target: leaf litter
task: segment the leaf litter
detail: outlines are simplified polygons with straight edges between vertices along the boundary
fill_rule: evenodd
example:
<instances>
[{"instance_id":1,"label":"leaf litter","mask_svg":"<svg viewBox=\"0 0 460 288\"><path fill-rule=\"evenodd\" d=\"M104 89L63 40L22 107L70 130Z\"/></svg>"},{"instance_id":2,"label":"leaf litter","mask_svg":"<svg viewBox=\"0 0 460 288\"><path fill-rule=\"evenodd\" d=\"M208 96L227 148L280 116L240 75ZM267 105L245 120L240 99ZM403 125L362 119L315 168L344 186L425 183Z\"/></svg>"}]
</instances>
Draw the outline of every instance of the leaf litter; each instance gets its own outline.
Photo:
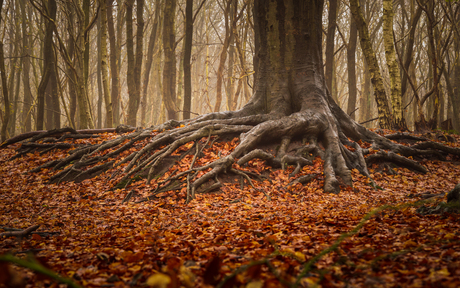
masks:
<instances>
[{"instance_id":1,"label":"leaf litter","mask_svg":"<svg viewBox=\"0 0 460 288\"><path fill-rule=\"evenodd\" d=\"M454 156L444 162L427 159L421 160L430 173L422 174L395 167L396 175L387 174L376 166L369 169L372 177L380 189L373 188L366 177L353 170L353 188L346 188L338 195L323 193L322 161L318 157L295 178L289 176L295 167L279 170L272 169L260 160L252 160L243 168L234 163L234 168L246 172L250 179L231 174L225 175L220 189L197 195L195 200L186 204L186 185L152 195L168 178L190 169L194 153L178 159L175 166L149 183L144 179L138 179L125 189L114 189L114 184L122 175L123 164L93 178L79 183L69 182L48 185L47 180L56 172L49 168L35 174L26 172L48 161L65 157L69 150L52 151L41 155L37 152L9 161L17 144L0 152L0 233L9 228L26 229L36 224L41 226L28 237L1 237L0 254L10 253L20 256L30 252L49 268L85 287L138 287L142 286L165 287L271 287L289 286L310 287L456 287L460 286L460 223L458 214L421 215L416 212L424 195L433 195L426 205L434 206L445 199L445 194L460 182L460 160ZM195 167L229 154L238 142L236 138L230 141L216 141L202 150L204 156L196 160ZM53 282L25 269L14 267L28 284ZM369 217L359 230L355 229L365 215L382 205L388 205ZM101 138L68 141L100 141L115 138L116 134L106 133ZM294 179L311 174L308 184L295 183ZM174 152L178 155L194 146L191 141ZM111 160L119 163L132 149ZM133 149L142 149L140 144Z\"/></svg>"}]
</instances>

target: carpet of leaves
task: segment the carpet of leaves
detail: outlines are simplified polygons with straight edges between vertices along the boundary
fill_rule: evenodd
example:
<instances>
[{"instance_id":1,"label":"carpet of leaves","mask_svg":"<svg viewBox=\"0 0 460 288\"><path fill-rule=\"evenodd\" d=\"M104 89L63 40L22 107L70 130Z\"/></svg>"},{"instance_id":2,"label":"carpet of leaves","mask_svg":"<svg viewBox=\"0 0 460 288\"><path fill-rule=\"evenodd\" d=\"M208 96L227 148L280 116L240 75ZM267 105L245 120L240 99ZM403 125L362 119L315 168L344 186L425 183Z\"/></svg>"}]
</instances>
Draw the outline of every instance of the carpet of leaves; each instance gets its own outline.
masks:
<instances>
[{"instance_id":1,"label":"carpet of leaves","mask_svg":"<svg viewBox=\"0 0 460 288\"><path fill-rule=\"evenodd\" d=\"M40 262L62 275L86 287L138 287L148 285L166 287L212 287L236 269L255 260L268 259L271 269L264 265L257 265L238 274L227 283L239 287L280 287L282 282L293 283L306 262L332 244L344 233L351 231L368 212L382 205L393 205L399 209L387 209L373 216L357 233L343 241L336 250L324 255L299 282L300 287L383 287L460 287L460 217L455 214L421 216L416 213L416 205L400 205L404 203L414 203L424 195L446 193L460 182L460 160L448 158L446 162L426 160L422 163L431 171L425 175L397 168L398 175L388 175L373 167L369 169L375 181L383 190L371 188L368 179L353 170L354 188L343 189L339 195L323 193L322 160L316 159L313 166L305 166L299 175L316 173L314 180L305 186L298 184L287 187L293 179L288 176L294 167L289 167L286 171L274 170L262 161L252 160L248 166L236 168L270 176L264 182L253 178L255 189L245 182L242 188L239 177L229 177L219 193L199 194L190 204L185 204L186 188L161 194L153 200L136 203L136 199L148 196L160 180L189 168L193 153L185 157L163 177L148 184L142 179L125 189L111 189L117 178L110 179L113 170L81 183L47 184L47 180L56 172L50 169L35 173L23 174L27 171L47 161L65 157L67 151L53 151L42 155L35 153L10 161L18 145L0 151L0 226L24 229L33 225L41 225L37 231L58 232L49 236L32 235L24 239L6 238L0 239L0 254L11 253L21 256L24 251L33 251ZM229 153L239 141L235 139L229 142L215 142L204 149L204 156L196 162L195 167ZM15 267L30 287L56 285L50 280L43 279L29 270ZM130 190L135 190L137 198L122 205L122 201ZM125 152L116 161L143 146L141 142L137 147ZM114 138L116 134L104 134L98 141ZM180 148L178 152L191 149L193 142ZM441 194L430 206L446 199ZM75 144L96 140L76 140ZM460 140L456 138L457 143L449 145L460 147Z\"/></svg>"}]
</instances>

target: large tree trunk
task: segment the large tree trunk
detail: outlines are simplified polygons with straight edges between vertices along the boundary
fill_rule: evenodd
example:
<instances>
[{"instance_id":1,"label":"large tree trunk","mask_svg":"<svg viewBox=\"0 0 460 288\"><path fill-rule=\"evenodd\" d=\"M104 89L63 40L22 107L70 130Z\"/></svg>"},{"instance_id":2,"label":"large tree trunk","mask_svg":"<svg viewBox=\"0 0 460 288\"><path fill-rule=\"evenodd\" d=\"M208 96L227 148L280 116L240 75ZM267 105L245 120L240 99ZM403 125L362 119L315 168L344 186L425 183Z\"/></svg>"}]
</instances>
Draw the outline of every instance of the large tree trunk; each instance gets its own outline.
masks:
<instances>
[{"instance_id":1,"label":"large tree trunk","mask_svg":"<svg viewBox=\"0 0 460 288\"><path fill-rule=\"evenodd\" d=\"M352 186L351 169L356 169L365 176L372 177L366 168L369 162L392 162L424 173L428 170L418 163L405 157L420 154L433 154L433 149L460 155L460 149L442 146L438 143L427 142L411 147L394 143L388 139L366 129L351 119L333 100L326 88L322 57L322 18L323 0L304 1L282 0L273 1L255 0L254 5L255 32L258 43L256 50L259 60L256 83L253 96L241 110L211 113L193 119L181 121L170 120L163 124L132 133L97 145L83 148L59 162L58 166L67 168L52 177L51 182L59 182L65 180L80 180L92 177L96 171L108 170L114 162L107 162L89 169L82 169L94 164L95 160L108 159L130 148L139 141L148 142L142 149L131 153L122 161L130 163L123 167L123 176L116 187L126 187L136 177L147 178L145 185L150 185L154 177L155 185L153 195L166 191L185 189L188 201L194 198L195 193L208 191L221 185L219 178L223 173L231 173L244 177L251 182L247 173L239 168L255 158L262 159L274 168L289 165L296 167L291 175L297 176L303 166L312 164L311 160L318 156L323 159L323 173L314 177L323 183L325 192L339 193L341 185ZM210 162L195 161L204 147L200 147L202 138L207 138L206 146L211 138L218 135L231 136L240 135L239 142L230 153ZM177 158L171 158L172 154L185 144L196 143L182 155L195 153L189 170L172 172L167 180L158 180L156 176L163 174L176 162ZM360 140L373 144L374 153L365 159L364 155L371 152L357 144ZM117 147L102 158L94 159L102 150ZM208 181L216 181L208 187L197 191ZM269 151L262 150L260 146L269 147ZM152 131L163 131L152 136ZM306 179L301 177L295 180L300 182ZM164 41L170 41L169 37L165 37ZM71 160L75 162L68 167Z\"/></svg>"}]
</instances>

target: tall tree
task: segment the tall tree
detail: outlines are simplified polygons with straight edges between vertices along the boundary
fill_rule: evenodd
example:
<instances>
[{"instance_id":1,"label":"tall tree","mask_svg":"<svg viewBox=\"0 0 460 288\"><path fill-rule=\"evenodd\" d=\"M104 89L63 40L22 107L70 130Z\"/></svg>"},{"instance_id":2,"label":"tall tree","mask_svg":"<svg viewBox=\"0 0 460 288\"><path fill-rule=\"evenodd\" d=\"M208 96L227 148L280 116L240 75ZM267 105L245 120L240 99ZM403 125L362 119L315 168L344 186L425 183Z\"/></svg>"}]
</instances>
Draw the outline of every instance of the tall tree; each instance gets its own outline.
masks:
<instances>
[{"instance_id":1,"label":"tall tree","mask_svg":"<svg viewBox=\"0 0 460 288\"><path fill-rule=\"evenodd\" d=\"M45 34L43 44L44 45L43 49L44 53L43 58L44 60L42 76L40 83L38 87L37 96L38 103L37 108L37 115L36 126L37 130L42 130L44 127L45 105L45 94L48 83L51 75L54 68L54 64L53 57L55 56L53 52L53 37L54 25L53 21L55 21L57 8L55 0L48 0L46 7L47 14L48 18L46 22Z\"/></svg>"},{"instance_id":2,"label":"tall tree","mask_svg":"<svg viewBox=\"0 0 460 288\"><path fill-rule=\"evenodd\" d=\"M10 104L8 90L7 82L7 78L5 66L4 51L3 36L0 39L0 74L2 86L2 90L5 110L3 117L2 125L0 135L2 143L7 139L7 131L10 114ZM0 0L0 26L2 23L3 18L2 16L3 0Z\"/></svg>"},{"instance_id":3,"label":"tall tree","mask_svg":"<svg viewBox=\"0 0 460 288\"><path fill-rule=\"evenodd\" d=\"M386 60L390 76L391 92L391 98L393 122L393 127L402 130L407 130L406 121L405 121L401 89L401 76L398 61L396 56L393 38L393 14L394 16L393 7L393 0L383 0L383 34Z\"/></svg>"},{"instance_id":4,"label":"tall tree","mask_svg":"<svg viewBox=\"0 0 460 288\"><path fill-rule=\"evenodd\" d=\"M334 56L334 49L335 35L337 24L337 18L338 2L340 1L334 0L329 0L328 15L328 26L326 40L326 57L325 70L326 86L336 102L338 104L337 93L333 92Z\"/></svg>"},{"instance_id":5,"label":"tall tree","mask_svg":"<svg viewBox=\"0 0 460 288\"><path fill-rule=\"evenodd\" d=\"M184 72L184 98L183 115L183 119L190 119L191 104L192 92L191 67L191 53L192 49L193 29L193 0L186 0L186 17L185 24L186 28L185 31L184 54L183 70Z\"/></svg>"},{"instance_id":6,"label":"tall tree","mask_svg":"<svg viewBox=\"0 0 460 288\"><path fill-rule=\"evenodd\" d=\"M347 60L348 82L348 87L349 95L347 109L347 113L352 119L356 119L356 111L357 90L356 71L355 67L356 63L356 57L357 35L358 33L356 25L352 15L350 15L350 30L349 41L347 47ZM361 107L361 111L364 112L364 107Z\"/></svg>"},{"instance_id":7,"label":"tall tree","mask_svg":"<svg viewBox=\"0 0 460 288\"><path fill-rule=\"evenodd\" d=\"M32 128L31 123L31 102L32 100L30 84L30 62L31 48L29 44L30 42L30 36L28 28L30 29L31 26L26 12L26 1L18 1L20 5L21 13L22 37L22 41L23 67L23 106L22 119L24 127L22 132L31 131Z\"/></svg>"},{"instance_id":8,"label":"tall tree","mask_svg":"<svg viewBox=\"0 0 460 288\"><path fill-rule=\"evenodd\" d=\"M126 3L126 42L128 63L127 66L127 81L129 97L128 100L128 110L127 125L136 126L137 118L137 114L140 102L141 87L140 87L143 50L143 44L144 22L143 17L144 7L144 0L136 0L137 5L136 16L137 20L136 41L136 48L134 49L133 18L133 14L134 0L128 0Z\"/></svg>"},{"instance_id":9,"label":"tall tree","mask_svg":"<svg viewBox=\"0 0 460 288\"><path fill-rule=\"evenodd\" d=\"M119 60L118 62L120 52L118 47L116 38L114 21L113 16L113 4L114 0L107 0L107 26L109 38L110 48L110 58L111 80L111 98L112 104L113 124L116 125L120 124L119 116L120 114L120 101L119 66ZM119 13L119 17L122 18L122 13Z\"/></svg>"},{"instance_id":10,"label":"tall tree","mask_svg":"<svg viewBox=\"0 0 460 288\"><path fill-rule=\"evenodd\" d=\"M219 176L227 172L247 176L233 164L244 165L251 160L257 158L267 161L271 167L284 167L289 164L295 166L294 175L300 171L302 166L312 164L311 160L318 156L324 160L323 173L320 178L326 192L339 193L341 184L352 186L351 169L356 169L366 176L371 177L367 169L367 163L387 161L407 165L421 172L427 172L425 168L416 162L404 157L433 152L424 146L409 147L394 143L388 139L366 129L351 119L333 100L326 88L322 52L322 22L323 0L304 1L288 0L267 1L263 0L254 0L254 22L256 42L254 49L259 59L253 96L243 108L237 111L215 112L192 119L181 121L170 121L154 127L147 128L140 134L136 133L129 136L133 140L117 151L125 151L138 141L144 141L146 137L150 137L152 131L164 131L152 138L144 148L130 155L126 161L130 161L120 182L126 187L131 178L147 174L147 182L170 166L165 160L183 144L196 141L197 146L200 139L218 135L225 136L240 135L240 141L229 154L223 155L211 163L193 167L173 178L186 188L187 200L191 200L205 182L216 181L207 187L211 189L221 186ZM365 150L358 144L359 140L373 143L373 149L380 150L364 159ZM67 180L82 175L79 171L69 166L69 173L60 173ZM119 139L114 139L109 143L101 144L100 149L118 143ZM269 151L257 149L268 146L276 151L274 155ZM97 166L101 169L110 169L112 163ZM86 157L85 163L91 163ZM85 165L81 160L78 165ZM165 189L171 188L168 183ZM291 146L292 141L298 142Z\"/></svg>"},{"instance_id":11,"label":"tall tree","mask_svg":"<svg viewBox=\"0 0 460 288\"><path fill-rule=\"evenodd\" d=\"M163 99L168 115L168 119L177 119L176 96L176 91L175 87L176 83L176 58L175 53L176 43L175 34L175 20L176 0L170 0L166 1L165 0L163 22L163 48L164 56L163 79Z\"/></svg>"},{"instance_id":12,"label":"tall tree","mask_svg":"<svg viewBox=\"0 0 460 288\"><path fill-rule=\"evenodd\" d=\"M104 95L104 100L106 109L106 118L105 127L109 128L113 126L112 98L110 93L109 86L108 68L107 45L107 12L107 0L99 0L101 12L100 16L101 28L100 44L101 56L102 83Z\"/></svg>"},{"instance_id":13,"label":"tall tree","mask_svg":"<svg viewBox=\"0 0 460 288\"><path fill-rule=\"evenodd\" d=\"M145 120L148 100L148 89L150 81L150 73L153 61L154 51L159 45L156 43L158 39L157 38L158 27L160 15L160 9L162 0L157 0L155 4L155 13L150 35L149 40L146 62L144 66L144 74L143 72L144 77L142 85L142 89L141 112L141 126L145 126L146 124Z\"/></svg>"},{"instance_id":14,"label":"tall tree","mask_svg":"<svg viewBox=\"0 0 460 288\"><path fill-rule=\"evenodd\" d=\"M361 48L365 57L369 70L371 76L371 80L373 85L375 98L377 103L378 110L379 124L381 128L388 129L393 128L393 124L392 117L386 97L385 88L384 90L383 80L375 53L370 40L369 31L366 23L358 0L350 0L350 9L358 28L360 40Z\"/></svg>"}]
</instances>

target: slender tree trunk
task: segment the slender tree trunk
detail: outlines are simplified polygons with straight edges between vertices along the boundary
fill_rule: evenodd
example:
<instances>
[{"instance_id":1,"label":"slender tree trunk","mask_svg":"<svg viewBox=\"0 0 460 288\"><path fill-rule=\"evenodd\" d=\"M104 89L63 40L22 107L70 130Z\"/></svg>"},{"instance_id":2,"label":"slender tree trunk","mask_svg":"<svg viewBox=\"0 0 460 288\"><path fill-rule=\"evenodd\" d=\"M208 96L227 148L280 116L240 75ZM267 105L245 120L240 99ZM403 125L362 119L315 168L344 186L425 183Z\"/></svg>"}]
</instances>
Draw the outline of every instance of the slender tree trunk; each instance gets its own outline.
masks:
<instances>
[{"instance_id":1,"label":"slender tree trunk","mask_svg":"<svg viewBox=\"0 0 460 288\"><path fill-rule=\"evenodd\" d=\"M128 0L126 3L126 45L128 62L127 75L127 81L129 97L128 100L128 104L127 125L136 126L137 114L140 101L140 80L142 63L143 35L143 29L144 25L143 16L143 8L144 0L137 0L137 22L136 45L136 51L134 51L133 15L134 0Z\"/></svg>"},{"instance_id":2,"label":"slender tree trunk","mask_svg":"<svg viewBox=\"0 0 460 288\"><path fill-rule=\"evenodd\" d=\"M69 64L67 68L68 82L68 90L70 102L69 105L71 126L74 128L78 127L76 125L75 118L77 107L77 97L76 90L77 88L76 83L77 81L76 76L72 68ZM75 55L75 46L74 33L75 35L74 26L74 9L72 8L72 4L68 2L67 5L68 16L67 29L68 38L67 39L67 50L71 61L76 62L74 59Z\"/></svg>"},{"instance_id":3,"label":"slender tree trunk","mask_svg":"<svg viewBox=\"0 0 460 288\"><path fill-rule=\"evenodd\" d=\"M46 114L50 116L46 117L49 119L49 129L56 129L60 128L60 118L61 114L60 107L59 95L58 86L58 77L56 69L56 63L57 59L56 57L56 53L54 53L54 49L52 49L52 53L53 57L51 57L52 65L50 72L50 76L47 89L49 88L49 93L50 101L47 106Z\"/></svg>"},{"instance_id":4,"label":"slender tree trunk","mask_svg":"<svg viewBox=\"0 0 460 288\"><path fill-rule=\"evenodd\" d=\"M25 6L27 2L19 0L21 10L22 26L22 54L24 55L23 62L23 106L22 119L24 127L22 131L27 132L32 130L31 123L31 103L32 99L30 85L30 63L31 47L29 46L30 40L30 36L27 27L31 27L26 15L26 8Z\"/></svg>"},{"instance_id":5,"label":"slender tree trunk","mask_svg":"<svg viewBox=\"0 0 460 288\"><path fill-rule=\"evenodd\" d=\"M112 125L116 125L120 124L119 116L120 112L119 105L120 101L119 66L118 58L119 50L117 45L114 25L113 14L113 0L107 0L107 28L109 37L110 49L110 60L111 78L112 82L111 86L112 88L111 93L112 113L113 117L113 121Z\"/></svg>"},{"instance_id":6,"label":"slender tree trunk","mask_svg":"<svg viewBox=\"0 0 460 288\"><path fill-rule=\"evenodd\" d=\"M427 28L428 35L429 55L430 63L431 61L433 80L433 85L434 91L432 97L434 103L433 112L430 119L430 125L432 129L438 128L438 118L440 99L438 86L439 80L438 68L437 64L438 60L436 54L436 48L434 40L434 31L436 23L435 22L435 16L433 11L434 7L434 0L429 0L427 5L423 8L427 16L428 23Z\"/></svg>"},{"instance_id":7,"label":"slender tree trunk","mask_svg":"<svg viewBox=\"0 0 460 288\"><path fill-rule=\"evenodd\" d=\"M453 117L452 121L453 127L457 132L460 132L460 40L458 37L454 37L454 43L455 59L453 69L452 93L450 94L453 112ZM457 27L460 27L460 12L455 16L457 17L456 22Z\"/></svg>"},{"instance_id":8,"label":"slender tree trunk","mask_svg":"<svg viewBox=\"0 0 460 288\"><path fill-rule=\"evenodd\" d=\"M237 32L236 29L236 24L235 20L237 16L237 0L232 0L230 11L230 19L231 27L229 43L228 52L227 80L226 91L227 105L226 110L231 111L233 106L234 98L234 69L235 63L234 59L235 49L235 36Z\"/></svg>"},{"instance_id":9,"label":"slender tree trunk","mask_svg":"<svg viewBox=\"0 0 460 288\"><path fill-rule=\"evenodd\" d=\"M350 8L358 29L360 38L360 42L362 50L369 68L371 79L373 85L375 98L377 103L379 122L380 127L384 129L389 129L393 128L393 123L392 118L386 97L383 81L378 64L378 62L370 40L368 28L363 16L358 0L350 0Z\"/></svg>"},{"instance_id":10,"label":"slender tree trunk","mask_svg":"<svg viewBox=\"0 0 460 288\"><path fill-rule=\"evenodd\" d=\"M326 58L325 71L326 85L329 91L333 97L335 102L339 104L337 97L337 93L333 93L333 89L334 59L334 50L335 32L337 24L337 20L338 0L329 0L328 19L328 27L326 39Z\"/></svg>"},{"instance_id":11,"label":"slender tree trunk","mask_svg":"<svg viewBox=\"0 0 460 288\"><path fill-rule=\"evenodd\" d=\"M100 47L101 51L101 61L102 83L104 95L105 108L106 112L106 118L105 127L109 128L113 127L113 123L112 98L110 93L109 86L108 66L107 47L107 14L107 0L100 0L100 5L101 33L101 38L100 36L101 43Z\"/></svg>"},{"instance_id":12,"label":"slender tree trunk","mask_svg":"<svg viewBox=\"0 0 460 288\"><path fill-rule=\"evenodd\" d=\"M7 78L5 66L4 52L3 37L0 37L0 74L2 86L2 90L4 103L5 107L5 113L3 116L3 120L0 135L2 142L6 141L7 137L8 122L10 114L10 105L7 84ZM2 16L3 0L0 0L0 25L2 22Z\"/></svg>"},{"instance_id":13,"label":"slender tree trunk","mask_svg":"<svg viewBox=\"0 0 460 288\"><path fill-rule=\"evenodd\" d=\"M144 77L143 81L141 107L141 126L145 127L146 123L145 121L146 115L146 111L147 103L149 103L148 98L148 90L150 79L150 73L153 61L154 52L156 47L159 47L156 43L158 39L157 40L158 25L160 14L161 0L157 0L155 4L155 13L154 20L151 32L149 39L149 42L146 62L144 68ZM153 99L155 97L149 97Z\"/></svg>"},{"instance_id":14,"label":"slender tree trunk","mask_svg":"<svg viewBox=\"0 0 460 288\"><path fill-rule=\"evenodd\" d=\"M227 0L227 4L224 12L225 26L225 33L224 42L221 50L218 69L217 72L216 95L216 100L214 108L214 112L220 111L220 107L222 102L222 94L223 74L225 66L225 63L227 59L227 52L230 42L231 29L231 25L229 19L229 12L232 0Z\"/></svg>"},{"instance_id":15,"label":"slender tree trunk","mask_svg":"<svg viewBox=\"0 0 460 288\"><path fill-rule=\"evenodd\" d=\"M84 25L82 30L84 34L83 37L84 42L83 59L83 75L85 87L86 87L88 83L89 69L89 57L90 39L89 30L87 30L88 25L89 27L90 15L90 11L91 1L89 0L83 0L82 5L82 9L84 16Z\"/></svg>"},{"instance_id":16,"label":"slender tree trunk","mask_svg":"<svg viewBox=\"0 0 460 288\"><path fill-rule=\"evenodd\" d=\"M40 83L38 87L37 96L38 107L37 108L37 118L36 123L37 130L43 130L44 125L45 107L45 96L46 88L50 78L54 64L52 58L54 57L52 40L53 34L53 27L51 21L47 21L46 25L44 41L44 54L43 56L44 60L42 77ZM56 9L57 9L55 0L48 0L47 9L49 18L54 20L56 16Z\"/></svg>"},{"instance_id":17,"label":"slender tree trunk","mask_svg":"<svg viewBox=\"0 0 460 288\"><path fill-rule=\"evenodd\" d=\"M185 29L184 56L183 68L184 74L184 95L183 118L184 120L190 118L191 104L192 93L191 72L191 53L192 49L193 29L193 0L186 0L186 18L185 22L186 30Z\"/></svg>"},{"instance_id":18,"label":"slender tree trunk","mask_svg":"<svg viewBox=\"0 0 460 288\"><path fill-rule=\"evenodd\" d=\"M355 67L356 57L357 35L358 33L355 21L353 20L353 16L350 15L350 31L349 42L347 48L347 59L348 81L348 87L349 95L347 109L347 113L352 119L356 119L356 106L357 90L356 71ZM364 111L364 106L360 108Z\"/></svg>"},{"instance_id":19,"label":"slender tree trunk","mask_svg":"<svg viewBox=\"0 0 460 288\"><path fill-rule=\"evenodd\" d=\"M96 71L97 77L98 98L97 103L97 122L96 127L99 129L103 128L102 127L102 105L103 99L102 74L101 64L102 60L101 49L101 17L98 17L97 30L97 47L98 51L97 56L97 73Z\"/></svg>"},{"instance_id":20,"label":"slender tree trunk","mask_svg":"<svg viewBox=\"0 0 460 288\"><path fill-rule=\"evenodd\" d=\"M177 119L176 104L176 69L175 44L175 20L176 0L170 0L166 1L165 0L163 26L163 46L164 56L163 79L163 100L168 113L168 119Z\"/></svg>"},{"instance_id":21,"label":"slender tree trunk","mask_svg":"<svg viewBox=\"0 0 460 288\"><path fill-rule=\"evenodd\" d=\"M133 120L131 125L136 126L137 114L140 102L141 96L141 78L142 74L143 54L144 47L143 43L144 39L144 21L143 17L144 9L144 0L137 0L137 20L136 43L136 53L135 58L134 77L136 96L134 100L129 105L129 110L133 112L134 116L132 116Z\"/></svg>"},{"instance_id":22,"label":"slender tree trunk","mask_svg":"<svg viewBox=\"0 0 460 288\"><path fill-rule=\"evenodd\" d=\"M401 76L398 63L396 56L393 38L393 0L383 0L383 34L386 60L389 71L391 87L391 97L393 121L394 128L400 130L407 130L406 122L404 116L401 88Z\"/></svg>"}]
</instances>

